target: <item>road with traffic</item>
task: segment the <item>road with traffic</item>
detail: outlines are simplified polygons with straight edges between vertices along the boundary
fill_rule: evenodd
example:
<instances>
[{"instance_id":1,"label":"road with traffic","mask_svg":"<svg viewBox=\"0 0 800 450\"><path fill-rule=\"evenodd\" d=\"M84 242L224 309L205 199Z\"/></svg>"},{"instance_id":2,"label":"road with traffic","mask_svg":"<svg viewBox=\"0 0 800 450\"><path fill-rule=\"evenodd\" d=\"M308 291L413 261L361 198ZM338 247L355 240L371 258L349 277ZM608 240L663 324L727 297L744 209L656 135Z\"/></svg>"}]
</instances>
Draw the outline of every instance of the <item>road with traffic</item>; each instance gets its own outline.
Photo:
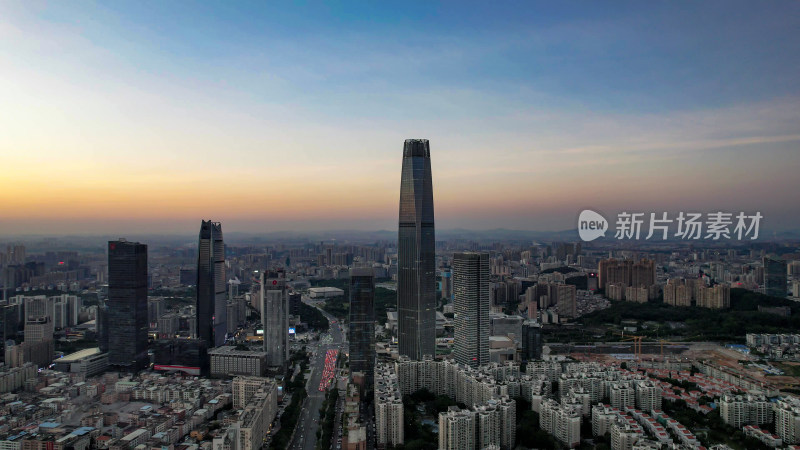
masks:
<instances>
[{"instance_id":1,"label":"road with traffic","mask_svg":"<svg viewBox=\"0 0 800 450\"><path fill-rule=\"evenodd\" d=\"M319 391L319 386L324 369L326 350L337 350L341 352L345 350L345 344L341 326L337 319L314 304L307 297L303 296L303 302L320 310L329 322L329 328L326 334L321 335L309 365L311 369L311 375L306 385L308 396L304 401L292 442L290 443L289 448L295 450L314 450L317 440L316 435L319 424L319 412L325 397L326 392Z\"/></svg>"}]
</instances>

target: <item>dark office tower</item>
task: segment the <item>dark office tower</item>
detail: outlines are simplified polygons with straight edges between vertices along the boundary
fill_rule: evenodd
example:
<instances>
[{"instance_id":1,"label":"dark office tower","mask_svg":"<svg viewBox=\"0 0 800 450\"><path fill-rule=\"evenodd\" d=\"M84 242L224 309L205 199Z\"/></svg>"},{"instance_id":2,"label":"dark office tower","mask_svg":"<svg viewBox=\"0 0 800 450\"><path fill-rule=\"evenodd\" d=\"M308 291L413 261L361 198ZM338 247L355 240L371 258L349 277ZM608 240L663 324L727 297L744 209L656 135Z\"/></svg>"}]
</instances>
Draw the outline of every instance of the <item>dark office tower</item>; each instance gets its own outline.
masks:
<instances>
[{"instance_id":1,"label":"dark office tower","mask_svg":"<svg viewBox=\"0 0 800 450\"><path fill-rule=\"evenodd\" d=\"M375 289L373 272L372 268L355 268L350 270L350 288L349 292L350 298L349 325L350 363L351 373L361 372L364 376L363 398L368 399L372 397L374 378L375 352L375 339L374 326L375 322L374 303L374 293Z\"/></svg>"},{"instance_id":2,"label":"dark office tower","mask_svg":"<svg viewBox=\"0 0 800 450\"><path fill-rule=\"evenodd\" d=\"M423 139L408 139L404 145L399 212L398 257L398 331L399 353L420 361L424 355L435 356L435 317L436 295L434 213L429 142Z\"/></svg>"},{"instance_id":3,"label":"dark office tower","mask_svg":"<svg viewBox=\"0 0 800 450\"><path fill-rule=\"evenodd\" d=\"M763 258L764 274L764 293L767 295L779 297L787 297L787 264L785 260L776 260L765 257Z\"/></svg>"},{"instance_id":4,"label":"dark office tower","mask_svg":"<svg viewBox=\"0 0 800 450\"><path fill-rule=\"evenodd\" d=\"M464 252L454 254L452 265L453 277L454 335L454 358L456 362L474 367L482 366L489 363L489 316L490 304L489 281L489 262L487 253Z\"/></svg>"},{"instance_id":5,"label":"dark office tower","mask_svg":"<svg viewBox=\"0 0 800 450\"><path fill-rule=\"evenodd\" d=\"M227 329L227 314L226 281L224 269L224 245L220 222L202 221L199 237L197 277L197 302L196 309L198 337L206 341L209 348L224 345Z\"/></svg>"},{"instance_id":6,"label":"dark office tower","mask_svg":"<svg viewBox=\"0 0 800 450\"><path fill-rule=\"evenodd\" d=\"M7 340L16 338L18 333L19 323L19 311L20 305L12 304L0 305L0 331L2 334L3 343Z\"/></svg>"},{"instance_id":7,"label":"dark office tower","mask_svg":"<svg viewBox=\"0 0 800 450\"><path fill-rule=\"evenodd\" d=\"M522 332L522 360L528 361L541 359L543 346L542 333L541 325L535 321L528 320L523 323Z\"/></svg>"},{"instance_id":8,"label":"dark office tower","mask_svg":"<svg viewBox=\"0 0 800 450\"><path fill-rule=\"evenodd\" d=\"M109 291L107 303L108 345L109 364L124 370L137 371L148 364L148 346L147 261L147 245L121 240L108 242L108 254Z\"/></svg>"},{"instance_id":9,"label":"dark office tower","mask_svg":"<svg viewBox=\"0 0 800 450\"><path fill-rule=\"evenodd\" d=\"M300 293L293 293L295 292L289 294L289 314L299 317L302 303L302 297Z\"/></svg>"}]
</instances>

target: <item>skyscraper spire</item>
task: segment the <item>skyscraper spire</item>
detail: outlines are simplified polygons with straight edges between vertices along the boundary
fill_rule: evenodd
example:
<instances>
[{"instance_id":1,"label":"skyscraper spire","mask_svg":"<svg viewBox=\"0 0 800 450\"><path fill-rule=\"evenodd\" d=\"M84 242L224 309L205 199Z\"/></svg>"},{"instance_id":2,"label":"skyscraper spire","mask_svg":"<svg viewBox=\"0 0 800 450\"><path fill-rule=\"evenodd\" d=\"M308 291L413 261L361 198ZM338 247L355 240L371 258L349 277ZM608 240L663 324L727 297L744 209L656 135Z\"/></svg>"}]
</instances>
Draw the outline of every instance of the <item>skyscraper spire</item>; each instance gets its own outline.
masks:
<instances>
[{"instance_id":1,"label":"skyscraper spire","mask_svg":"<svg viewBox=\"0 0 800 450\"><path fill-rule=\"evenodd\" d=\"M399 353L414 359L421 359L425 355L435 356L435 240L432 183L429 142L425 139L407 139L404 144L399 211L398 255L398 329Z\"/></svg>"}]
</instances>

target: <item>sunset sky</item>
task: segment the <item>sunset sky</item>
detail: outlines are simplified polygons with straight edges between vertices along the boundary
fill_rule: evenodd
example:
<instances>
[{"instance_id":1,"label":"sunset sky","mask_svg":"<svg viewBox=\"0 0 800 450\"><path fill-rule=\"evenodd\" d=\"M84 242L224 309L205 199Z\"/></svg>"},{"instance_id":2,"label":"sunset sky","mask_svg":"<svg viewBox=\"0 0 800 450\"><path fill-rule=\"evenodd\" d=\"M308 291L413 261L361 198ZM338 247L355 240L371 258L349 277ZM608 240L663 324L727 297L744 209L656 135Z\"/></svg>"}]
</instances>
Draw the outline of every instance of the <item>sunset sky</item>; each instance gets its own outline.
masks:
<instances>
[{"instance_id":1,"label":"sunset sky","mask_svg":"<svg viewBox=\"0 0 800 450\"><path fill-rule=\"evenodd\" d=\"M220 220L225 231L357 229L396 229L403 139L430 138L437 228L556 230L573 228L580 209L660 211L700 210L762 211L765 229L800 229L800 1L742 2L728 0L716 2L295 2L182 2L178 1L92 2L0 1L0 236L28 233L196 232L201 218Z\"/></svg>"}]
</instances>

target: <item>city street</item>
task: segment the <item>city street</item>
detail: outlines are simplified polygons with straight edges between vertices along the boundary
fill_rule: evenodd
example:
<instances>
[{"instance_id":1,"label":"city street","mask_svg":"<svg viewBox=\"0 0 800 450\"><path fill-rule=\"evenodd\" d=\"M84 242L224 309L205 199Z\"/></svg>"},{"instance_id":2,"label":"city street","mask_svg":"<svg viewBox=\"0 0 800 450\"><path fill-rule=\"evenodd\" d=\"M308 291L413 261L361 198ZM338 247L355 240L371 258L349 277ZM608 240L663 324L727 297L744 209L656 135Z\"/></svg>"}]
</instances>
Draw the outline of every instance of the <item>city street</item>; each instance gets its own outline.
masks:
<instances>
[{"instance_id":1,"label":"city street","mask_svg":"<svg viewBox=\"0 0 800 450\"><path fill-rule=\"evenodd\" d=\"M336 318L319 308L329 321L328 339L321 337L314 356L311 360L309 366L312 371L311 376L306 386L308 396L304 401L294 436L289 448L296 450L314 450L316 443L316 434L319 424L319 412L325 397L326 392L320 392L318 388L324 368L326 351L332 349L343 351L344 347L343 334L341 330L341 325ZM304 296L302 301L314 307L317 306Z\"/></svg>"}]
</instances>

